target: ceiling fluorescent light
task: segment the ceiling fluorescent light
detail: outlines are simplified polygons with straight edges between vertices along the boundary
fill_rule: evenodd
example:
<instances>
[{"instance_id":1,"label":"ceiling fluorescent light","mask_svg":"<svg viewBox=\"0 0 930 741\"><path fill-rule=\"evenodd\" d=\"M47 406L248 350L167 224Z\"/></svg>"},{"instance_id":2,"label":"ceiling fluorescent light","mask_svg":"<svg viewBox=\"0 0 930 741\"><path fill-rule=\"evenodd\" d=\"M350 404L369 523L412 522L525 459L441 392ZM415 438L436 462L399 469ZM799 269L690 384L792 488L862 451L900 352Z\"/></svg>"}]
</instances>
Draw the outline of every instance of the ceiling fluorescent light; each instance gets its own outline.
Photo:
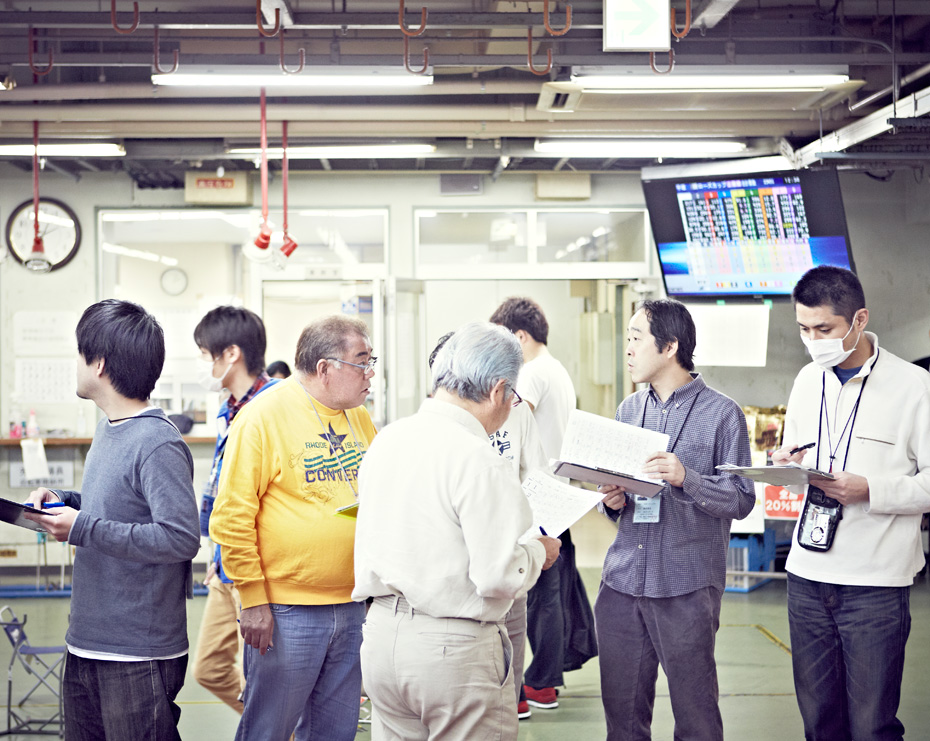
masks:
<instances>
[{"instance_id":1,"label":"ceiling fluorescent light","mask_svg":"<svg viewBox=\"0 0 930 741\"><path fill-rule=\"evenodd\" d=\"M653 139L622 139L580 140L565 139L561 140L535 140L534 149L539 155L555 157L608 158L688 158L738 154L746 151L746 144L738 141L719 139L689 140Z\"/></svg>"},{"instance_id":2,"label":"ceiling fluorescent light","mask_svg":"<svg viewBox=\"0 0 930 741\"><path fill-rule=\"evenodd\" d=\"M677 67L673 76L661 77L639 68L584 67L574 68L571 81L582 86L585 90L609 94L638 94L700 92L820 91L849 82L848 69L834 67L828 69L804 66L781 69L756 65L723 67Z\"/></svg>"},{"instance_id":3,"label":"ceiling fluorescent light","mask_svg":"<svg viewBox=\"0 0 930 741\"><path fill-rule=\"evenodd\" d=\"M77 157L81 158L100 157L124 157L126 153L123 146L115 143L97 142L87 143L55 144L38 144L38 153L39 157ZM6 144L0 146L0 156L33 156L35 146L31 144Z\"/></svg>"},{"instance_id":4,"label":"ceiling fluorescent light","mask_svg":"<svg viewBox=\"0 0 930 741\"><path fill-rule=\"evenodd\" d=\"M287 151L289 159L365 159L369 158L392 159L399 159L428 156L436 152L437 146L430 144L371 144L365 145L290 146ZM261 155L261 148L234 148L227 151L230 157L252 158ZM267 152L268 159L282 159L283 150L279 147L268 147Z\"/></svg>"},{"instance_id":5,"label":"ceiling fluorescent light","mask_svg":"<svg viewBox=\"0 0 930 741\"><path fill-rule=\"evenodd\" d=\"M181 69L171 74L151 74L153 84L169 86L209 87L295 88L309 90L317 88L346 88L417 87L433 84L433 74L413 75L404 70L384 67L308 67L298 74L287 74L276 68L257 68L253 67L231 68L214 68L192 65Z\"/></svg>"},{"instance_id":6,"label":"ceiling fluorescent light","mask_svg":"<svg viewBox=\"0 0 930 741\"><path fill-rule=\"evenodd\" d=\"M135 258L151 262L159 262L168 266L177 266L179 261L175 258L159 255L149 251L135 249L112 243L102 242L101 249L106 252L127 257Z\"/></svg>"}]
</instances>

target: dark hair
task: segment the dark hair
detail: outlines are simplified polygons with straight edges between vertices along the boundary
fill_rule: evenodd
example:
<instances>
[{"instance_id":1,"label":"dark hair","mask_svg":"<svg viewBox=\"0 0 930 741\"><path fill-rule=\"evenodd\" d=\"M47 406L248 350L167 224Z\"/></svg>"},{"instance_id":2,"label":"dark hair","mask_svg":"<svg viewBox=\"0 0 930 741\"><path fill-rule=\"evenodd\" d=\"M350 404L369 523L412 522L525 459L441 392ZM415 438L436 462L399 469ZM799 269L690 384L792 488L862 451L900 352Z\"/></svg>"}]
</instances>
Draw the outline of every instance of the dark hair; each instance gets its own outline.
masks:
<instances>
[{"instance_id":1,"label":"dark hair","mask_svg":"<svg viewBox=\"0 0 930 741\"><path fill-rule=\"evenodd\" d=\"M547 345L549 327L543 311L537 303L531 299L524 297L512 297L507 299L499 306L489 320L493 323L502 325L515 334L519 329L527 332L536 341L544 345Z\"/></svg>"},{"instance_id":2,"label":"dark hair","mask_svg":"<svg viewBox=\"0 0 930 741\"><path fill-rule=\"evenodd\" d=\"M126 398L143 401L148 400L162 371L165 358L164 332L155 318L135 303L113 299L107 299L92 305L85 310L76 328L78 350L86 363L90 364L100 359L105 361L104 372L115 391Z\"/></svg>"},{"instance_id":3,"label":"dark hair","mask_svg":"<svg viewBox=\"0 0 930 741\"><path fill-rule=\"evenodd\" d=\"M428 365L431 370L432 368L436 357L441 349L452 336L455 332L448 332L439 339L435 347L430 354L428 360Z\"/></svg>"},{"instance_id":4,"label":"dark hair","mask_svg":"<svg viewBox=\"0 0 930 741\"><path fill-rule=\"evenodd\" d=\"M856 275L849 270L833 266L823 265L811 269L804 274L793 289L792 296L795 303L812 308L823 306L829 306L834 314L843 317L851 324L857 312L866 307L864 294L861 284Z\"/></svg>"},{"instance_id":5,"label":"dark hair","mask_svg":"<svg viewBox=\"0 0 930 741\"><path fill-rule=\"evenodd\" d=\"M315 376L319 359L336 358L347 350L350 340L354 335L369 340L369 331L367 325L360 319L342 315L333 315L318 320L305 327L299 338L295 359L295 365L298 371Z\"/></svg>"},{"instance_id":6,"label":"dark hair","mask_svg":"<svg viewBox=\"0 0 930 741\"><path fill-rule=\"evenodd\" d=\"M692 318L686 307L679 301L668 299L661 300L646 300L639 306L645 313L649 322L650 332L654 337L657 350L662 353L673 342L678 341L676 358L680 366L687 371L694 371L693 356L696 344L696 329Z\"/></svg>"},{"instance_id":7,"label":"dark hair","mask_svg":"<svg viewBox=\"0 0 930 741\"><path fill-rule=\"evenodd\" d=\"M194 339L198 346L207 350L214 359L220 356L224 350L233 345L240 347L245 359L248 372L252 376L261 373L265 365L266 336L263 322L257 314L244 308L231 306L220 306L209 311L200 321L194 331Z\"/></svg>"},{"instance_id":8,"label":"dark hair","mask_svg":"<svg viewBox=\"0 0 930 741\"><path fill-rule=\"evenodd\" d=\"M286 362L282 360L277 360L268 365L266 369L267 375L272 376L279 374L286 378L288 378L291 374L290 368Z\"/></svg>"}]
</instances>

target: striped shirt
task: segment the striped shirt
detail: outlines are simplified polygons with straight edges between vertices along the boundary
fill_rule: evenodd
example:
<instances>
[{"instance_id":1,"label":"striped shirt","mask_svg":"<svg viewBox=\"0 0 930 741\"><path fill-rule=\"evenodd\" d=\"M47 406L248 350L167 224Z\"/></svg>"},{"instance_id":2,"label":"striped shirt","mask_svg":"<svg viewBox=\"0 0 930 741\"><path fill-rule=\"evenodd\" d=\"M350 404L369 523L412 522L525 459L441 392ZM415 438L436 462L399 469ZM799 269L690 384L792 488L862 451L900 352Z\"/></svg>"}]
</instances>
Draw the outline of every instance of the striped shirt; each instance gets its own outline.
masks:
<instances>
[{"instance_id":1,"label":"striped shirt","mask_svg":"<svg viewBox=\"0 0 930 741\"><path fill-rule=\"evenodd\" d=\"M728 462L747 467L751 462L747 425L741 409L732 399L708 387L700 375L695 373L691 382L677 389L663 403L651 388L631 395L618 408L616 420L665 433L670 437L669 448L680 460L686 471L682 488L667 485L661 492L660 517L657 523L633 523L634 507L631 501L621 512L600 506L607 515L618 522L618 533L607 554L602 577L607 586L623 594L660 598L682 595L709 586L723 590L725 583L726 558L731 520L745 518L756 504L753 483L748 479L728 474L719 475L714 466Z\"/></svg>"}]
</instances>

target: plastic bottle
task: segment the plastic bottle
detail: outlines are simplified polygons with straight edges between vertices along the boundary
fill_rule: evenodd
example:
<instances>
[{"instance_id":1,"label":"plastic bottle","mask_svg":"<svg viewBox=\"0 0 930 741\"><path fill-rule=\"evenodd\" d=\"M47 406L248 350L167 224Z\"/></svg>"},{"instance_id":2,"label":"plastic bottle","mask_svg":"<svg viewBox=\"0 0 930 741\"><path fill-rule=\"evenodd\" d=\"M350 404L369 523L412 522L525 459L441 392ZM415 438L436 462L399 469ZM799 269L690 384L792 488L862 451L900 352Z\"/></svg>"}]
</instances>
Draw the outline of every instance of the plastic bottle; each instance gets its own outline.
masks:
<instances>
[{"instance_id":1,"label":"plastic bottle","mask_svg":"<svg viewBox=\"0 0 930 741\"><path fill-rule=\"evenodd\" d=\"M28 421L25 425L25 435L30 438L39 437L40 432L37 422L36 415L34 410L30 410Z\"/></svg>"}]
</instances>

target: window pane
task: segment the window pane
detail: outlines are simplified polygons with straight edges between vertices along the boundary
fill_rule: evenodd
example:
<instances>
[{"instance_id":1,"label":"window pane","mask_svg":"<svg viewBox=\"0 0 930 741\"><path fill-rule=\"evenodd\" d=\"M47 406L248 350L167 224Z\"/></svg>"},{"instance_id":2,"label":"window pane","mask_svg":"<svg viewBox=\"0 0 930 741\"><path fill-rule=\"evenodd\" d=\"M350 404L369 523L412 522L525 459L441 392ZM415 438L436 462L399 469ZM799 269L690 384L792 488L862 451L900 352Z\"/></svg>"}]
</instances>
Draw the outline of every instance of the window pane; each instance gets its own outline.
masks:
<instances>
[{"instance_id":1,"label":"window pane","mask_svg":"<svg viewBox=\"0 0 930 741\"><path fill-rule=\"evenodd\" d=\"M417 212L419 231L419 263L424 264L476 264L519 263L527 261L527 218L524 212L459 212L453 213Z\"/></svg>"},{"instance_id":2,"label":"window pane","mask_svg":"<svg viewBox=\"0 0 930 741\"><path fill-rule=\"evenodd\" d=\"M539 212L537 220L538 261L542 263L551 262L638 262L644 260L644 229L645 221L643 212Z\"/></svg>"}]
</instances>

